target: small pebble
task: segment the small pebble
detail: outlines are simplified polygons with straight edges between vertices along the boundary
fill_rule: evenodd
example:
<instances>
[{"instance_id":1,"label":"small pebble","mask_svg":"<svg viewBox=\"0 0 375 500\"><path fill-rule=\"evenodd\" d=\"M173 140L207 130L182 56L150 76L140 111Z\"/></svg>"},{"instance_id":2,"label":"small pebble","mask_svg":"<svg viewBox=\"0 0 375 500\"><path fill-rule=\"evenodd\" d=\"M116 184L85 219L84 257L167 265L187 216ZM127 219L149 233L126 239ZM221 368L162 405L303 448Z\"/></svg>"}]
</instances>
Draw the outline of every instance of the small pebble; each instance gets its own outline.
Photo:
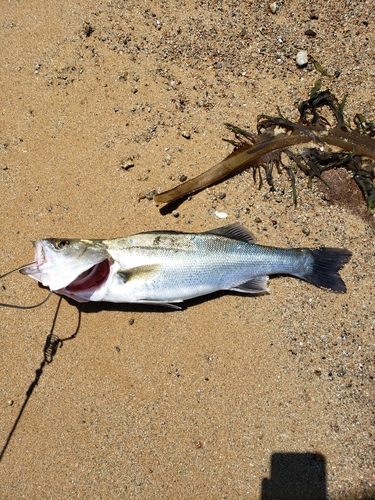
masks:
<instances>
[{"instance_id":1,"label":"small pebble","mask_svg":"<svg viewBox=\"0 0 375 500\"><path fill-rule=\"evenodd\" d=\"M150 200L152 200L154 197L156 193L157 195L157 190L155 189L145 194L145 197Z\"/></svg>"},{"instance_id":2,"label":"small pebble","mask_svg":"<svg viewBox=\"0 0 375 500\"><path fill-rule=\"evenodd\" d=\"M178 177L180 181L181 182L185 182L187 180L187 176L183 174L180 174Z\"/></svg>"},{"instance_id":3,"label":"small pebble","mask_svg":"<svg viewBox=\"0 0 375 500\"><path fill-rule=\"evenodd\" d=\"M179 212L177 210L173 210L172 213L172 215L176 218L180 217L179 216Z\"/></svg>"},{"instance_id":4,"label":"small pebble","mask_svg":"<svg viewBox=\"0 0 375 500\"><path fill-rule=\"evenodd\" d=\"M256 223L261 223L262 221L262 219L258 216L256 216L254 220L255 220Z\"/></svg>"},{"instance_id":5,"label":"small pebble","mask_svg":"<svg viewBox=\"0 0 375 500\"><path fill-rule=\"evenodd\" d=\"M302 229L303 235L304 233L307 237L310 233L310 230L308 226L303 226Z\"/></svg>"},{"instance_id":6,"label":"small pebble","mask_svg":"<svg viewBox=\"0 0 375 500\"><path fill-rule=\"evenodd\" d=\"M134 167L134 162L131 160L126 160L128 161L121 162L120 168L124 169L122 170L127 170L133 167Z\"/></svg>"},{"instance_id":7,"label":"small pebble","mask_svg":"<svg viewBox=\"0 0 375 500\"><path fill-rule=\"evenodd\" d=\"M191 135L190 132L186 131L183 131L181 135L183 135L181 136L187 139L190 139Z\"/></svg>"},{"instance_id":8,"label":"small pebble","mask_svg":"<svg viewBox=\"0 0 375 500\"><path fill-rule=\"evenodd\" d=\"M269 4L269 8L272 14L275 14L277 10L277 2L273 2Z\"/></svg>"},{"instance_id":9,"label":"small pebble","mask_svg":"<svg viewBox=\"0 0 375 500\"><path fill-rule=\"evenodd\" d=\"M298 52L296 56L296 62L299 67L303 67L307 65L308 61L308 55L307 51L303 50L302 50Z\"/></svg>"},{"instance_id":10,"label":"small pebble","mask_svg":"<svg viewBox=\"0 0 375 500\"><path fill-rule=\"evenodd\" d=\"M305 31L305 35L313 38L316 37L317 33L314 31L310 29L309 29Z\"/></svg>"},{"instance_id":11,"label":"small pebble","mask_svg":"<svg viewBox=\"0 0 375 500\"><path fill-rule=\"evenodd\" d=\"M135 320L132 318L129 320L129 325L133 325Z\"/></svg>"},{"instance_id":12,"label":"small pebble","mask_svg":"<svg viewBox=\"0 0 375 500\"><path fill-rule=\"evenodd\" d=\"M2 163L1 166L2 170L4 170L4 171L8 169L7 165L4 163Z\"/></svg>"},{"instance_id":13,"label":"small pebble","mask_svg":"<svg viewBox=\"0 0 375 500\"><path fill-rule=\"evenodd\" d=\"M14 404L14 400L10 399L11 400L7 400L9 401L7 402L9 406L12 406Z\"/></svg>"}]
</instances>

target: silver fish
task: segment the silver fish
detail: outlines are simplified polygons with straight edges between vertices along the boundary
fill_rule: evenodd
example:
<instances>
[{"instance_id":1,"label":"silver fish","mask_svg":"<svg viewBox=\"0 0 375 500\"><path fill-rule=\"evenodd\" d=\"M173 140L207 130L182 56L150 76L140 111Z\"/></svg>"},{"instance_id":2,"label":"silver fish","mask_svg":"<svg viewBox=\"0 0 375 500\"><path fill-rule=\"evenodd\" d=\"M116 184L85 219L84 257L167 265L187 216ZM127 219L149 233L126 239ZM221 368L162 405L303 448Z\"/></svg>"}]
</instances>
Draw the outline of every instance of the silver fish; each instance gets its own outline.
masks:
<instances>
[{"instance_id":1,"label":"silver fish","mask_svg":"<svg viewBox=\"0 0 375 500\"><path fill-rule=\"evenodd\" d=\"M145 232L131 236L109 240L45 239L34 242L35 262L19 271L39 281L51 290L80 302L94 301L121 302L168 305L221 290L232 290L245 293L267 292L268 276L278 274L291 275L316 285L338 292L346 292L346 286L337 272L350 260L351 252L345 249L323 248L312 250L306 248L286 249L255 245L253 235L241 225L233 224L202 233L186 233L170 231Z\"/></svg>"}]
</instances>

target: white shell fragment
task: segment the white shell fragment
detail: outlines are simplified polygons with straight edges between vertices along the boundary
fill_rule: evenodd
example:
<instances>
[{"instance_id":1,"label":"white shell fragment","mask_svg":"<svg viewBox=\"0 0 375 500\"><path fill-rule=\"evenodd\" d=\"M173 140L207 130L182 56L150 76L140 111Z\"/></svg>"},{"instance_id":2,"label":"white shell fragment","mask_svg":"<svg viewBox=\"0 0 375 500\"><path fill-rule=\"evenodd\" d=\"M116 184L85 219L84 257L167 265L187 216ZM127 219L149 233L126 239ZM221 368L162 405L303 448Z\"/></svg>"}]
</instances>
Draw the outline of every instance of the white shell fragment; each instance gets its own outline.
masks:
<instances>
[{"instance_id":1,"label":"white shell fragment","mask_svg":"<svg viewBox=\"0 0 375 500\"><path fill-rule=\"evenodd\" d=\"M228 217L228 214L224 212L219 212L215 211L215 214L218 218L223 219Z\"/></svg>"}]
</instances>

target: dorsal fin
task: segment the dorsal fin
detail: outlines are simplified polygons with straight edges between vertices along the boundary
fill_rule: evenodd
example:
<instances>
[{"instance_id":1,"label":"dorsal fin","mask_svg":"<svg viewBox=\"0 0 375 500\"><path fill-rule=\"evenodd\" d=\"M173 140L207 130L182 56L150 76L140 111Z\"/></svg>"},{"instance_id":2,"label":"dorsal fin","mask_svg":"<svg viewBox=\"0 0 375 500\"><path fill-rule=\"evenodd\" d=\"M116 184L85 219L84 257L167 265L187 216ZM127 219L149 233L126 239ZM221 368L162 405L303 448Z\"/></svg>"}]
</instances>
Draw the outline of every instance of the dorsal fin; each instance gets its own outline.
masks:
<instances>
[{"instance_id":1,"label":"dorsal fin","mask_svg":"<svg viewBox=\"0 0 375 500\"><path fill-rule=\"evenodd\" d=\"M222 227L207 231L203 234L212 234L226 237L231 239L243 241L247 243L254 243L255 239L254 235L243 226L239 223L232 223L234 224L227 225Z\"/></svg>"}]
</instances>

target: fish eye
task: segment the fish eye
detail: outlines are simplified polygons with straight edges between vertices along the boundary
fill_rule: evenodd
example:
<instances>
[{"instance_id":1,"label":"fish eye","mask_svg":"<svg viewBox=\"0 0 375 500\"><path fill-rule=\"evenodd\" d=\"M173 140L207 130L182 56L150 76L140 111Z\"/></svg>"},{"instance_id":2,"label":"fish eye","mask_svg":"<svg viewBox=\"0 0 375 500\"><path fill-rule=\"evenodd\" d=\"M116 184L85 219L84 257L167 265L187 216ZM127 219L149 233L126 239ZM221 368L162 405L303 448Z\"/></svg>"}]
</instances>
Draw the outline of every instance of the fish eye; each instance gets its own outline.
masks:
<instances>
[{"instance_id":1,"label":"fish eye","mask_svg":"<svg viewBox=\"0 0 375 500\"><path fill-rule=\"evenodd\" d=\"M56 249L61 250L70 244L70 241L68 240L57 240L55 244Z\"/></svg>"}]
</instances>

